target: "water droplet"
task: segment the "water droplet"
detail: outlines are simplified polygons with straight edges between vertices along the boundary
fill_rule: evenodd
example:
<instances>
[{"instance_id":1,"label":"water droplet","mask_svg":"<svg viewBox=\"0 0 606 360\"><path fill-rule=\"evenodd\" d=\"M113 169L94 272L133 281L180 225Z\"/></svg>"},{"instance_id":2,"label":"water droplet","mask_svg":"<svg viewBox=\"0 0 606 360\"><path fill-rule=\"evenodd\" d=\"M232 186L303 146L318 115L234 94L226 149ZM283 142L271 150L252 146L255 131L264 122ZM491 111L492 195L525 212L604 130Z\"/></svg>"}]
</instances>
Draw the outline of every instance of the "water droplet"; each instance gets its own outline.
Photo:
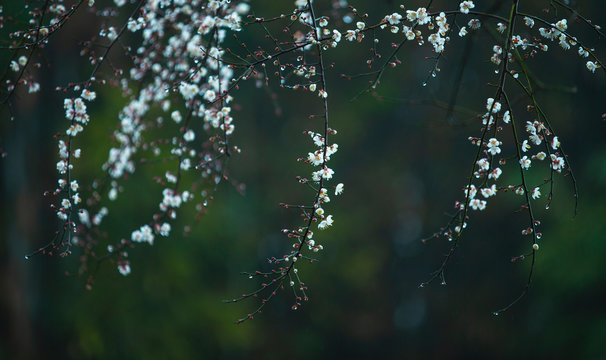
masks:
<instances>
[{"instance_id":1,"label":"water droplet","mask_svg":"<svg viewBox=\"0 0 606 360\"><path fill-rule=\"evenodd\" d=\"M30 257L26 255L24 256L25 258L25 260L29 260Z\"/></svg>"},{"instance_id":2,"label":"water droplet","mask_svg":"<svg viewBox=\"0 0 606 360\"><path fill-rule=\"evenodd\" d=\"M545 207L545 208L547 211L550 207L548 203Z\"/></svg>"},{"instance_id":3,"label":"water droplet","mask_svg":"<svg viewBox=\"0 0 606 360\"><path fill-rule=\"evenodd\" d=\"M425 283L421 283L419 286L419 288L424 288L425 287Z\"/></svg>"},{"instance_id":4,"label":"water droplet","mask_svg":"<svg viewBox=\"0 0 606 360\"><path fill-rule=\"evenodd\" d=\"M493 312L492 315L497 316L501 315L500 314L499 312Z\"/></svg>"},{"instance_id":5,"label":"water droplet","mask_svg":"<svg viewBox=\"0 0 606 360\"><path fill-rule=\"evenodd\" d=\"M435 71L434 70L431 74L431 76L435 78L437 75Z\"/></svg>"},{"instance_id":6,"label":"water droplet","mask_svg":"<svg viewBox=\"0 0 606 360\"><path fill-rule=\"evenodd\" d=\"M424 87L428 86L427 85L427 82L423 82L422 85Z\"/></svg>"},{"instance_id":7,"label":"water droplet","mask_svg":"<svg viewBox=\"0 0 606 360\"><path fill-rule=\"evenodd\" d=\"M208 206L208 202L206 200L203 202L203 206L206 207Z\"/></svg>"}]
</instances>

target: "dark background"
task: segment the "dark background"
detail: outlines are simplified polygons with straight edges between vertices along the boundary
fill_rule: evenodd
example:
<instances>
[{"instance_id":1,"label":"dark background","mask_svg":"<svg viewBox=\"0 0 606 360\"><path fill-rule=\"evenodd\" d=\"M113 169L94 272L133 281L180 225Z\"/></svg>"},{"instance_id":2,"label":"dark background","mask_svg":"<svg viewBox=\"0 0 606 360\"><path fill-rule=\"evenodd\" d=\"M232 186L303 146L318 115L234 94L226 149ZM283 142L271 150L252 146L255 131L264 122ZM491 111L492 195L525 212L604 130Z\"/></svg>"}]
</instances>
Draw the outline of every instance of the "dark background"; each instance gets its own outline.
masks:
<instances>
[{"instance_id":1,"label":"dark background","mask_svg":"<svg viewBox=\"0 0 606 360\"><path fill-rule=\"evenodd\" d=\"M328 50L328 82L331 126L340 132L335 138L340 150L331 160L336 182L345 182L345 193L328 204L336 225L319 236L325 248L316 264L299 267L312 299L297 311L291 311L291 294L279 294L256 319L237 326L232 321L256 309L254 301L226 305L220 301L254 289L258 284L238 272L265 268L265 258L282 254L290 245L278 230L298 223L295 216L277 206L305 194L294 176L309 176L310 167L295 161L313 148L303 129L320 129L319 120L308 120L308 114L322 111L316 98L302 91L280 90L275 80L266 91L246 82L234 96L236 130L232 141L244 150L230 162L231 176L247 185L243 196L227 183L220 186L208 213L196 223L191 206L182 212L169 239L157 239L153 247L142 245L129 252L133 273L123 278L109 262L100 268L91 290L85 290L85 279L63 275L78 269L78 250L69 258L39 256L25 262L24 255L49 241L57 225L42 193L55 185L56 141L51 137L65 128L61 96L52 91L54 85L80 79L91 71L74 46L79 36L96 33L98 24L84 13L64 29L44 52L50 66L39 71L43 91L35 96L19 95L15 121L2 112L2 142L8 156L1 160L0 275L0 358L147 359L231 358L236 359L370 358L439 359L604 359L606 334L606 222L606 162L604 106L606 82L602 69L592 75L574 49L566 52L549 41L550 51L527 62L542 84L537 94L567 152L579 186L579 212L574 216L574 192L569 178L556 176L555 199L547 212L545 194L535 203L543 234L530 295L498 318L491 312L511 302L523 290L530 263L510 263L510 257L529 251L530 241L519 233L527 226L525 213L519 213L520 197L499 193L482 213L474 212L457 253L446 273L448 286L418 287L438 266L449 245L441 240L422 244L421 240L443 226L465 183L475 151L466 138L479 135L479 121L475 117L495 91L486 84L497 79L490 61L495 23L485 22L480 32L462 39L454 34L439 65L441 72L422 86L433 66L428 47L408 43L399 55L404 64L387 72L375 96L368 94L351 101L365 86L368 77L347 81L339 75L364 73L371 43L367 38L362 44L342 42L338 49ZM91 123L79 139L86 159L77 167L80 179L98 177L123 100L115 89L98 87L98 100L91 105ZM160 198L160 187L150 180L156 173L153 168L143 168L126 183L122 200L113 205L105 227L110 239L125 237L153 210ZM567 11L541 13L550 1L521 1L521 10L542 15L551 22L567 17L570 31L604 58L604 42L584 24L575 22ZM398 8L392 1L351 1L362 12L368 12L372 23ZM597 23L606 25L603 1L575 1L577 9ZM252 1L252 10L267 17L289 11L292 2ZM499 184L519 183L516 167L506 167ZM528 103L514 85L507 90L520 110ZM456 86L460 85L455 112L449 117L445 109ZM385 57L390 51L391 37L381 32L378 48ZM535 184L548 175L548 168L536 166L529 173ZM434 9L454 9L458 2L434 1ZM496 2L499 14L507 16L510 1ZM254 45L260 34L252 31L241 38ZM494 2L477 0L476 10L487 10ZM517 111L519 121L533 120L533 113ZM459 85L456 78L463 59L467 62ZM180 229L192 225L192 232L182 237ZM521 35L529 29L518 24ZM513 154L511 145L503 150Z\"/></svg>"}]
</instances>

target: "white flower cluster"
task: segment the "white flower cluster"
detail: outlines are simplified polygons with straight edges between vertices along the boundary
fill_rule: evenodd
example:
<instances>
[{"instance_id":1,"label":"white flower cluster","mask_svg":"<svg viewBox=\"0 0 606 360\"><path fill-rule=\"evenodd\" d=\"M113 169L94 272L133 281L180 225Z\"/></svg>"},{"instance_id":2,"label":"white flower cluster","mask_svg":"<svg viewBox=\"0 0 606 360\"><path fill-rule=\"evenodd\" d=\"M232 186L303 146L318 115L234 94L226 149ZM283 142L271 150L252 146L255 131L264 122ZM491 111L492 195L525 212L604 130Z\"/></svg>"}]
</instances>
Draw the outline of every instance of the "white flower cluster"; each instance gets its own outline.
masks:
<instances>
[{"instance_id":1,"label":"white flower cluster","mask_svg":"<svg viewBox=\"0 0 606 360\"><path fill-rule=\"evenodd\" d=\"M78 181L72 175L73 165L73 161L81 156L81 149L71 149L72 138L76 136L83 131L84 127L89 121L89 116L87 112L87 107L84 101L93 101L96 97L96 93L87 89L83 89L80 97L64 99L65 118L70 121L70 125L66 132L68 140L59 139L58 143L58 152L60 160L56 163L56 168L60 176L58 180L59 187L55 190L55 194L65 194L56 208L56 214L60 219L69 223L70 228L74 226L71 216L73 210L73 206L81 203L82 199L78 193L79 187ZM74 89L79 91L79 86Z\"/></svg>"},{"instance_id":2,"label":"white flower cluster","mask_svg":"<svg viewBox=\"0 0 606 360\"><path fill-rule=\"evenodd\" d=\"M474 210L478 210L482 211L486 208L487 200L478 199L475 197L477 193L477 188L473 184L468 187L464 189L465 197L469 199L469 206ZM483 197L488 197L494 195L496 192L496 190L488 189L482 189L482 192ZM486 193L490 191L494 192L488 196L484 195Z\"/></svg>"},{"instance_id":3,"label":"white flower cluster","mask_svg":"<svg viewBox=\"0 0 606 360\"><path fill-rule=\"evenodd\" d=\"M562 19L547 27L540 27L538 30L540 36L551 41L558 41L558 43L562 49L567 50L578 45L578 55L585 58L590 56L593 49L589 49L584 47L578 43L576 38L571 36L566 33L568 29L568 24L566 19ZM534 36L532 41L522 37L519 35L514 35L511 40L513 45L516 47L521 47L523 51L529 48L536 48L544 51L548 51L548 45L541 43ZM594 61L587 61L586 64L587 69L593 73L597 69L601 67L601 65L594 57ZM528 17L524 17L524 24L530 28L533 28L535 24L535 19Z\"/></svg>"},{"instance_id":4,"label":"white flower cluster","mask_svg":"<svg viewBox=\"0 0 606 360\"><path fill-rule=\"evenodd\" d=\"M497 117L501 110L502 106L500 102L496 101L492 98L488 98L486 104L486 108L487 112L482 116L482 125L488 125L488 129L493 125L495 121L495 117ZM505 123L509 122L509 112L507 111L503 116L503 120Z\"/></svg>"},{"instance_id":5,"label":"white flower cluster","mask_svg":"<svg viewBox=\"0 0 606 360\"><path fill-rule=\"evenodd\" d=\"M424 7L421 7L416 10L407 10L405 15L395 12L384 17L380 26L381 29L388 29L393 33L403 33L407 40L416 40L419 45L423 45L424 41L421 30L418 29L421 25L427 25L429 30L436 30L436 32L432 33L427 36L427 42L433 46L434 52L441 53L444 51L446 42L450 40L448 35L450 27L447 21L447 16L445 12L441 12L437 15L432 17ZM367 28L366 24L360 21L356 23L356 29L348 30L345 33L345 39L349 41L357 40L359 43L364 37L364 32ZM464 14L469 14L470 10L476 6L472 1L462 1L459 5L460 12ZM481 24L476 18L469 21L468 26L473 30L479 29ZM459 29L459 36L464 37L468 32L466 26ZM409 25L402 24L404 19L410 23Z\"/></svg>"},{"instance_id":6,"label":"white flower cluster","mask_svg":"<svg viewBox=\"0 0 606 360\"><path fill-rule=\"evenodd\" d=\"M230 32L240 31L244 27L242 19L251 8L247 3L227 0L153 0L139 3L140 8L122 24L112 23L114 13L98 33L108 48L127 39L120 39L125 28L143 41L134 48L126 47L134 65L125 71L114 68L118 86L127 100L117 117L117 126L112 135L113 142L103 169L108 174L110 187L102 187L111 201L124 189L119 184L147 160L143 153L163 162L168 159L177 163L154 178L162 186L161 200L149 223L132 232L129 240L123 240L122 245L144 242L153 244L155 236L169 236L171 225L183 203L192 199L197 185L182 173L200 170L196 181L209 178L214 186L226 178L221 158L235 148L228 141L235 129L231 111L232 101L231 92L241 80L255 79L261 87L266 66L273 62L283 87L308 90L324 100L328 99L322 65L322 52L338 46L342 40L359 42L377 29L385 30L422 45L427 42L434 53L441 55L450 39L454 15L467 14L491 21L491 17L476 11L474 1L458 1L458 11L430 12L424 7L387 14L375 25L368 24L366 15L360 16L354 8L349 12L349 30L331 28L331 18L324 16L316 17L308 0L295 0L296 11L282 17L304 30L290 32L293 41L280 43L271 54L260 47L244 57L229 57L238 60L228 65L223 56L234 54L223 45ZM478 152L473 174L479 180L463 189L467 200L459 209L485 210L488 200L501 190L538 198L542 195L539 188L514 185L496 187L503 172L501 168L510 158L496 158L508 150L498 125L512 123L511 115L500 102L504 97L486 99L486 111L481 114L483 135L471 139ZM61 194L57 214L62 219L71 222L72 211L78 211L78 221L88 229L99 224L108 211L104 206L96 212L81 208L80 185L71 174L73 160L80 157L80 149L72 150L72 141L90 121L86 106L97 97L88 87L105 82L93 75L82 92L64 100L65 117L70 121L66 138L59 139L59 162L55 165L60 175L57 192ZM334 177L334 171L327 163L338 150L338 144L329 144L326 137L334 132L331 128L326 134L307 132L317 148L301 160L314 166L310 180L302 179L318 191L313 206L300 206L309 225L297 230L299 247L307 243L309 250L318 251L323 248L313 238L312 223L321 231L333 225L333 216L324 211L330 200L327 182ZM559 173L566 166L558 138L541 121L526 122L526 135L521 144L515 144L517 153L513 164L529 171L534 161L551 161L550 168ZM539 36L501 35L514 26L502 20L496 24L496 36L502 40L492 47L491 61L517 79L517 73L504 65L515 66L517 51L523 51L531 58L537 50L548 51ZM527 16L522 19L528 31L537 31L542 38L558 42L564 50L577 46L577 40L567 33L568 25L565 19L535 30L535 19ZM37 35L48 36L71 12L64 4L49 4L49 11L54 17L50 24L39 25ZM585 65L591 73L602 66L593 54L594 50L578 44L578 55L588 60ZM16 53L10 60L9 69L16 73L24 71L31 59ZM482 27L480 20L466 18L457 29L460 37ZM123 276L131 272L130 264L122 257L117 260L118 269ZM94 66L107 60L84 51ZM282 55L300 54L294 64L282 61ZM113 0L116 11L121 12L128 1ZM38 83L29 81L30 93L39 90ZM343 183L334 187L334 196L343 193ZM310 55L316 50L320 61L310 61ZM208 194L206 189L200 192L206 207ZM248 25L265 22L264 18L255 18ZM243 68L247 69L237 77L233 73ZM532 151L541 144L545 151ZM292 52L282 44L293 44ZM95 0L87 0L88 6L94 6ZM79 93L80 86L69 86ZM285 84L294 78L296 85ZM156 131L165 133L158 139ZM463 221L457 232L466 226Z\"/></svg>"},{"instance_id":7,"label":"white flower cluster","mask_svg":"<svg viewBox=\"0 0 606 360\"><path fill-rule=\"evenodd\" d=\"M114 201L122 188L119 184L120 180L135 172L139 162L138 153L150 150L154 156L165 154L164 144L170 147L170 155L178 160L177 171L182 172L197 168L196 164L213 164L214 168L201 165L201 179L209 178L222 165L211 160L227 150L228 138L235 129L229 105L233 98L226 92L234 78L234 70L222 61L224 54L222 43L229 31L240 31L242 23L241 18L248 10L247 4L233 4L228 0L176 0L172 1L155 0L142 3L139 11L124 24L129 32L140 32L143 41L133 50L133 64L119 80L118 84L127 100L118 115L118 125L112 136L114 142L102 167L111 178L111 187L107 190L107 198ZM66 132L69 140L60 140L57 170L61 176L57 193L64 192L69 196L62 196L56 214L65 221L76 221L69 216L82 201L79 195L79 185L71 173L73 160L80 157L80 149L71 149L74 139L90 121L86 102L94 101L97 95L87 87L96 83L105 83L94 75L78 97L66 98L63 103L66 118L71 122ZM194 195L186 188L191 185L178 180L182 176L166 171L166 181L173 187L164 187L159 205L160 214L155 214L151 223L131 232L130 241L153 243L155 236L169 236L172 226L163 220L174 219L181 204L192 199ZM151 141L145 138L150 128L163 125L162 114L176 123L176 136L165 140ZM78 222L88 228L99 225L109 211L105 206L93 215L86 209L78 209ZM112 44L118 41L122 25L109 23L98 34ZM124 259L123 242L111 247L119 257L117 261L120 274L130 274L130 264ZM200 153L198 142L210 141L199 138L205 131L211 140L221 139L217 146ZM9 65L13 71L20 71L27 63L27 58L21 57ZM61 19L66 10L63 4L52 4L50 10ZM114 0L115 6L120 8L127 4L126 0ZM91 62L95 65L107 59L91 57ZM212 181L215 185L221 180L221 176L215 176ZM339 34L333 32L333 41L338 42ZM73 90L80 91L81 86L73 86ZM88 6L94 6L94 1L88 0ZM155 123L151 118L152 114L158 118Z\"/></svg>"},{"instance_id":8,"label":"white flower cluster","mask_svg":"<svg viewBox=\"0 0 606 360\"><path fill-rule=\"evenodd\" d=\"M151 245L153 245L154 239L155 237L153 233L152 228L148 225L143 225L139 229L132 232L131 236L131 240L134 242L147 242Z\"/></svg>"},{"instance_id":9,"label":"white flower cluster","mask_svg":"<svg viewBox=\"0 0 606 360\"><path fill-rule=\"evenodd\" d=\"M305 161L315 166L321 167L321 169L313 172L312 177L313 181L317 182L320 186L324 185L325 181L329 180L333 177L334 171L326 165L332 155L338 151L338 144L328 145L325 137L320 134L310 131L306 132L319 149L313 152L308 153L308 157ZM322 186L318 193L317 201L314 205L315 211L314 213L319 219L318 229L324 230L333 225L333 219L332 215L326 215L322 205L331 201L327 189ZM335 189L335 195L339 195L343 192L344 186L341 182ZM330 129L331 133L336 134L335 130ZM316 246L314 249L318 249Z\"/></svg>"},{"instance_id":10,"label":"white flower cluster","mask_svg":"<svg viewBox=\"0 0 606 360\"><path fill-rule=\"evenodd\" d=\"M529 151L533 145L536 146L542 144L546 137L551 136L551 140L549 146L555 152L550 154L549 155L551 161L550 166L555 172L561 172L565 165L564 158L558 155L557 151L560 146L560 142L557 136L553 136L550 130L546 127L544 123L536 120L532 122L528 121L525 128L528 135L528 139L524 140L521 147L523 152ZM520 161L521 168L528 169L531 165L531 159L525 156ZM532 156L532 158L541 161L547 158L547 154L541 151Z\"/></svg>"},{"instance_id":11,"label":"white flower cluster","mask_svg":"<svg viewBox=\"0 0 606 360\"><path fill-rule=\"evenodd\" d=\"M331 179L335 171L325 165L329 161L331 155L337 152L338 148L338 144L333 144L329 146L325 143L325 139L319 134L310 131L308 133L314 142L316 146L321 148L312 153L308 153L308 161L315 166L321 166L322 168L312 173L312 179L317 182L321 181L321 179L327 180Z\"/></svg>"}]
</instances>

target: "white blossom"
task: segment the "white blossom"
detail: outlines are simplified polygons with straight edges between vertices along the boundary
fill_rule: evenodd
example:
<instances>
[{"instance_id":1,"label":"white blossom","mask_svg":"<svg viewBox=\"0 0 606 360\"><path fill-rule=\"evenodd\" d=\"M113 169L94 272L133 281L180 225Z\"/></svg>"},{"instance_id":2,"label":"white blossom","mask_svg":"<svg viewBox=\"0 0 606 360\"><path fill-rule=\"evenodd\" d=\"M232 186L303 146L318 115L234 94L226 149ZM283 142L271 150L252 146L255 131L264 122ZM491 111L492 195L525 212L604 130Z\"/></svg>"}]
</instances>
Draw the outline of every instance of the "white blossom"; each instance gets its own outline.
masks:
<instances>
[{"instance_id":1,"label":"white blossom","mask_svg":"<svg viewBox=\"0 0 606 360\"><path fill-rule=\"evenodd\" d=\"M329 227L332 226L333 222L332 215L328 215L327 217L318 224L318 229L323 230L324 230Z\"/></svg>"},{"instance_id":2,"label":"white blossom","mask_svg":"<svg viewBox=\"0 0 606 360\"><path fill-rule=\"evenodd\" d=\"M131 272L131 268L129 264L127 262L126 264L122 263L118 265L118 269L121 275L126 276L130 274Z\"/></svg>"},{"instance_id":3,"label":"white blossom","mask_svg":"<svg viewBox=\"0 0 606 360\"><path fill-rule=\"evenodd\" d=\"M461 13L468 14L470 10L471 9L475 7L475 3L474 5L473 1L462 1L459 6L460 6L460 9Z\"/></svg>"},{"instance_id":4,"label":"white blossom","mask_svg":"<svg viewBox=\"0 0 606 360\"><path fill-rule=\"evenodd\" d=\"M485 209L486 207L487 202L485 200L475 199L471 199L469 203L470 207L474 210L479 210L481 211Z\"/></svg>"},{"instance_id":5,"label":"white blossom","mask_svg":"<svg viewBox=\"0 0 606 360\"><path fill-rule=\"evenodd\" d=\"M587 61L586 65L587 69L593 73L594 73L598 66L592 61Z\"/></svg>"},{"instance_id":6,"label":"white blossom","mask_svg":"<svg viewBox=\"0 0 606 360\"><path fill-rule=\"evenodd\" d=\"M519 161L520 164L522 168L528 170L531 165L531 161L527 156L523 156Z\"/></svg>"},{"instance_id":7,"label":"white blossom","mask_svg":"<svg viewBox=\"0 0 606 360\"><path fill-rule=\"evenodd\" d=\"M344 184L342 183L340 183L336 186L335 191L335 195L339 195L342 194L342 193L344 189Z\"/></svg>"},{"instance_id":8,"label":"white blossom","mask_svg":"<svg viewBox=\"0 0 606 360\"><path fill-rule=\"evenodd\" d=\"M502 170L498 167L494 169L488 174L488 178L490 179L497 180L500 176L502 174Z\"/></svg>"},{"instance_id":9,"label":"white blossom","mask_svg":"<svg viewBox=\"0 0 606 360\"><path fill-rule=\"evenodd\" d=\"M497 190L495 184L492 185L492 186L488 188L484 188L480 190L481 193L483 197L488 198L492 196L496 195Z\"/></svg>"}]
</instances>

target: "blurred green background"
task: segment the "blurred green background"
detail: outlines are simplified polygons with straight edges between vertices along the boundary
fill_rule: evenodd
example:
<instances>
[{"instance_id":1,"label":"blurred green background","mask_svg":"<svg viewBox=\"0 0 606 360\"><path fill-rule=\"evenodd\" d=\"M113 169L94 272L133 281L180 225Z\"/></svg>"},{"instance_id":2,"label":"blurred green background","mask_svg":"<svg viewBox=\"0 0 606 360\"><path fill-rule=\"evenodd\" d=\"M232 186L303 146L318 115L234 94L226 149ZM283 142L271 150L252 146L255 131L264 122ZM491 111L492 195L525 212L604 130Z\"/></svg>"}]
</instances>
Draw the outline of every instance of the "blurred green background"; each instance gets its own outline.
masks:
<instances>
[{"instance_id":1,"label":"blurred green background","mask_svg":"<svg viewBox=\"0 0 606 360\"><path fill-rule=\"evenodd\" d=\"M196 223L192 205L181 213L168 240L157 238L154 246L141 245L129 252L133 273L123 278L109 262L101 267L89 292L83 279L63 275L78 269L78 251L66 259L39 256L25 262L23 255L49 242L57 224L42 193L55 185L56 143L52 136L65 128L61 98L52 87L81 78L90 72L73 42L98 30L89 16L74 20L43 53L50 65L39 70L43 92L34 96L19 95L15 121L9 121L5 108L1 124L3 147L9 156L1 160L0 305L0 359L168 359L217 358L235 359L372 358L430 359L606 359L606 297L606 171L605 122L606 80L601 69L592 75L574 50L566 52L550 42L550 51L527 62L544 85L537 93L567 151L579 188L579 213L574 217L573 189L569 179L557 175L553 205L544 211L545 196L535 202L543 236L530 295L498 318L490 313L517 298L525 283L530 263L511 264L510 258L528 251L530 243L519 232L527 226L517 197L501 193L483 213L474 213L447 275L448 286L418 287L438 266L449 245L441 241L420 242L445 224L468 174L475 150L466 138L480 135L475 115L495 92L486 82L495 81L494 66L488 62L492 52L494 22L487 22L479 33L462 39L454 35L439 63L440 73L422 86L434 64L428 48L409 44L400 52L401 67L388 70L375 96L368 94L351 101L365 87L368 77L347 81L339 75L364 73L372 42L346 43L328 51L328 82L331 126L340 132L335 138L340 150L331 160L336 182L345 182L345 193L328 204L336 224L318 238L325 248L318 263L299 267L311 300L294 312L290 293L279 294L255 320L236 326L233 321L257 308L254 300L225 305L220 301L254 289L259 284L240 275L240 271L264 269L266 257L281 255L291 245L279 230L298 223L295 214L281 209L277 204L311 196L295 180L296 175L309 176L311 167L295 161L313 148L303 130L320 128L319 120L308 120L309 114L321 112L317 98L301 91L282 90L274 80L267 91L246 82L234 96L235 133L232 141L244 150L230 162L231 177L247 185L244 196L226 182L219 187L208 213ZM161 187L150 180L159 171L144 167L126 183L122 200L112 206L105 229L110 239L123 237L148 218L160 199ZM96 88L100 99L91 105L91 122L80 139L85 154L77 169L82 180L98 176L123 100L113 88ZM604 41L561 8L556 16L553 11L541 14L549 20L569 18L569 30L606 59ZM398 2L387 1L349 1L373 20L396 10ZM573 4L597 24L606 24L603 1L577 1ZM267 17L288 11L293 2L251 1L253 11ZM456 110L449 117L444 107L451 98L463 58L467 64L461 76ZM478 1L475 10L496 6L498 14L506 15L510 1ZM521 1L523 11L539 13L550 1ZM391 50L391 37L380 33L377 48L385 57ZM267 46L253 30L240 36L247 42ZM517 183L517 172L509 166L500 183ZM521 110L527 103L513 86L508 91ZM458 2L434 1L434 8L454 9ZM535 168L532 179L536 182L549 175L545 168ZM519 121L533 120L533 113L518 111ZM193 230L184 237L181 230L190 225Z\"/></svg>"}]
</instances>

